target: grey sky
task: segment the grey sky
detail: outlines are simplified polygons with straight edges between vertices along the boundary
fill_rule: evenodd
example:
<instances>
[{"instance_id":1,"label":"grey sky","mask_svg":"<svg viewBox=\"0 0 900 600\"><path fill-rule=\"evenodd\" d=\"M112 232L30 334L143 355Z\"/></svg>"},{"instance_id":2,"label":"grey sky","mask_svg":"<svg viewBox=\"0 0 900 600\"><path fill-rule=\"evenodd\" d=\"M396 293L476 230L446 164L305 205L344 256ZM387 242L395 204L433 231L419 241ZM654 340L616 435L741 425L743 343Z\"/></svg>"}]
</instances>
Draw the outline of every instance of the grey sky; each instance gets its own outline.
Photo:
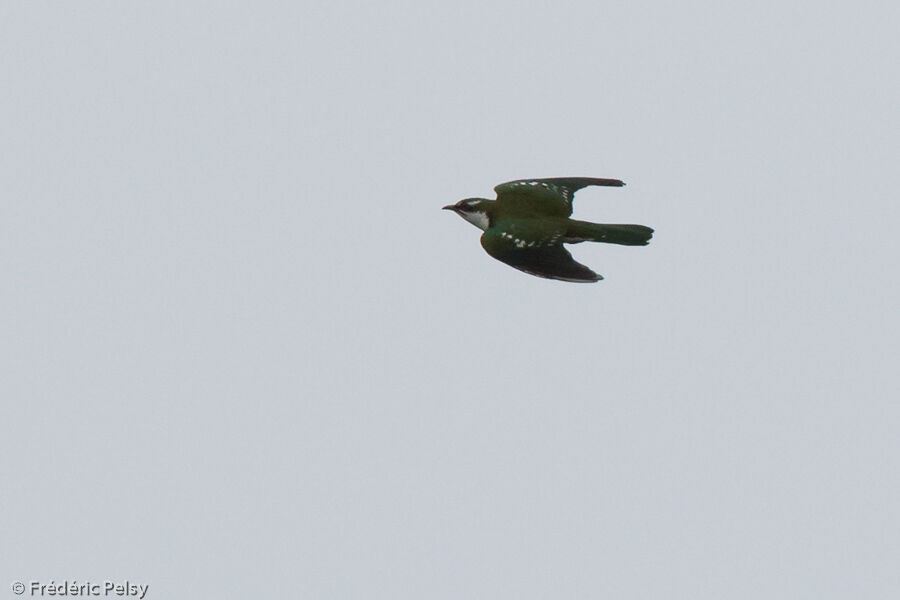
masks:
<instances>
[{"instance_id":1,"label":"grey sky","mask_svg":"<svg viewBox=\"0 0 900 600\"><path fill-rule=\"evenodd\" d=\"M7 3L0 19L3 210L0 220L0 384L6 427L1 443L0 585L21 581L126 579L151 585L147 598L896 598L900 590L900 418L898 374L900 92L896 3L865 2L831 8L817 2L444 3L32 3ZM622 178L628 187L579 191L575 218L650 225L657 233L646 249L580 244L572 253L607 279L591 286L529 278L485 255L476 230L439 207L511 179L570 175Z\"/></svg>"}]
</instances>

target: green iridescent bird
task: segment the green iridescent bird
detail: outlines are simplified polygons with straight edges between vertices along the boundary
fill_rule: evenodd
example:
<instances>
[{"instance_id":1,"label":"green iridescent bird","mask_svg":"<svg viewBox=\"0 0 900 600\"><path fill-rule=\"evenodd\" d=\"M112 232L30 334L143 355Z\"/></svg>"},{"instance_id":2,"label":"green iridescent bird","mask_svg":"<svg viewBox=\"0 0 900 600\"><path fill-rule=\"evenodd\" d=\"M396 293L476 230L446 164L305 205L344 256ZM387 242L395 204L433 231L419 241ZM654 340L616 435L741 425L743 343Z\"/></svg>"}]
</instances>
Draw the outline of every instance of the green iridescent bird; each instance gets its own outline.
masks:
<instances>
[{"instance_id":1,"label":"green iridescent bird","mask_svg":"<svg viewBox=\"0 0 900 600\"><path fill-rule=\"evenodd\" d=\"M468 198L442 208L454 212L483 231L481 243L486 252L494 258L526 273L540 277L573 282L595 282L604 278L589 268L575 261L563 245L588 241L634 246L647 246L654 230L642 225L620 224L599 224L571 219L573 198L576 191L588 186L625 186L621 180L580 177L564 178L526 179L507 182L494 187L497 199Z\"/></svg>"}]
</instances>

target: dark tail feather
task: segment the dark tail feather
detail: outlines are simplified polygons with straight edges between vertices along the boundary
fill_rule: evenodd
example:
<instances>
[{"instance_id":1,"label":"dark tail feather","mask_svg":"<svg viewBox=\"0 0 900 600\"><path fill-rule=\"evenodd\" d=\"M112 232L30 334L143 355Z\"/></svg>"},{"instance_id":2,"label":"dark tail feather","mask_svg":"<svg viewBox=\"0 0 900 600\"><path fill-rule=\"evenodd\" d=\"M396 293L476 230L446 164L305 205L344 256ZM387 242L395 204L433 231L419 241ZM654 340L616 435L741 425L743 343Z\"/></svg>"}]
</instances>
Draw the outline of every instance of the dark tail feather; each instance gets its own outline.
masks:
<instances>
[{"instance_id":1,"label":"dark tail feather","mask_svg":"<svg viewBox=\"0 0 900 600\"><path fill-rule=\"evenodd\" d=\"M574 243L585 241L603 242L623 245L638 246L647 245L652 237L654 230L646 226L627 224L598 224L579 221L573 221L567 232L565 242Z\"/></svg>"}]
</instances>

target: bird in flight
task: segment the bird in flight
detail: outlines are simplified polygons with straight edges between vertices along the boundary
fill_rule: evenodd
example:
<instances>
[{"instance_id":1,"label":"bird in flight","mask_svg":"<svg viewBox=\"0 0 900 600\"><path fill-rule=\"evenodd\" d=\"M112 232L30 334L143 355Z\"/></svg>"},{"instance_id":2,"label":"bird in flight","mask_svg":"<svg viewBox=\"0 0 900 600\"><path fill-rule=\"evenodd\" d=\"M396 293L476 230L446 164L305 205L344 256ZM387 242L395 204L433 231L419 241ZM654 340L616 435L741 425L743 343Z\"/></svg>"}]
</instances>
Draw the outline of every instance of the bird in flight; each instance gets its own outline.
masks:
<instances>
[{"instance_id":1,"label":"bird in flight","mask_svg":"<svg viewBox=\"0 0 900 600\"><path fill-rule=\"evenodd\" d=\"M540 277L572 282L595 282L604 278L589 268L575 261L563 245L588 241L634 246L647 246L654 230L642 225L620 224L599 224L571 219L573 198L576 191L588 186L602 186L621 187L625 185L621 180L580 177L564 178L526 179L507 182L495 187L496 199L468 198L442 208L454 212L483 231L481 243L486 252L494 258L526 273Z\"/></svg>"}]
</instances>

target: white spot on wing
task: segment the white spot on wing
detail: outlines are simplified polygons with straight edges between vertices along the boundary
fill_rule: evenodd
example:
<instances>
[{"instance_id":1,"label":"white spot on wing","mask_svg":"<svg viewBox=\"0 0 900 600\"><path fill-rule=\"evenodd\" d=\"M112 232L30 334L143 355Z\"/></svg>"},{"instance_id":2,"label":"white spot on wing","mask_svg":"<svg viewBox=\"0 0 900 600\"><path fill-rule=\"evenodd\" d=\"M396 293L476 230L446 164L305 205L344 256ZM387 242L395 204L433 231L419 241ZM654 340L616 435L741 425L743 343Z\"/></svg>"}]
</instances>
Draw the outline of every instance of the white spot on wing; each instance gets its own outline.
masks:
<instances>
[{"instance_id":1,"label":"white spot on wing","mask_svg":"<svg viewBox=\"0 0 900 600\"><path fill-rule=\"evenodd\" d=\"M515 186L530 187L541 187L561 197L565 202L570 203L572 194L569 188L553 184L545 181L531 180L523 180L525 181L516 182Z\"/></svg>"}]
</instances>

